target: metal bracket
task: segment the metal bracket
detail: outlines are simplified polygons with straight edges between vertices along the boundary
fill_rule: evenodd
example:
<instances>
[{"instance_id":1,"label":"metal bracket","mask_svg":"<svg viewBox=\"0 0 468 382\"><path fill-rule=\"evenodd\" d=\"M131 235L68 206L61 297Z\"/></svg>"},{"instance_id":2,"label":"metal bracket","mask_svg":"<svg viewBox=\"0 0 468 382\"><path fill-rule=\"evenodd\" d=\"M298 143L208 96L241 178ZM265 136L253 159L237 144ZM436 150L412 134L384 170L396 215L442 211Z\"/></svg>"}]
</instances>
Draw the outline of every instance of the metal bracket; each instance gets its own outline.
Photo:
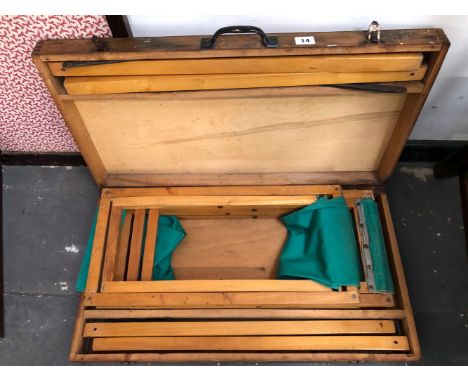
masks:
<instances>
[{"instance_id":1,"label":"metal bracket","mask_svg":"<svg viewBox=\"0 0 468 382\"><path fill-rule=\"evenodd\" d=\"M373 43L379 43L380 41L380 24L376 21L371 21L373 22L369 25L368 40Z\"/></svg>"},{"instance_id":2,"label":"metal bracket","mask_svg":"<svg viewBox=\"0 0 468 382\"><path fill-rule=\"evenodd\" d=\"M365 217L364 210L359 200L356 202L358 217L358 224L359 230L361 234L362 240L362 259L365 276L369 291L374 292L375 290L375 277L372 258L369 246L370 246L370 242L369 237L368 230Z\"/></svg>"}]
</instances>

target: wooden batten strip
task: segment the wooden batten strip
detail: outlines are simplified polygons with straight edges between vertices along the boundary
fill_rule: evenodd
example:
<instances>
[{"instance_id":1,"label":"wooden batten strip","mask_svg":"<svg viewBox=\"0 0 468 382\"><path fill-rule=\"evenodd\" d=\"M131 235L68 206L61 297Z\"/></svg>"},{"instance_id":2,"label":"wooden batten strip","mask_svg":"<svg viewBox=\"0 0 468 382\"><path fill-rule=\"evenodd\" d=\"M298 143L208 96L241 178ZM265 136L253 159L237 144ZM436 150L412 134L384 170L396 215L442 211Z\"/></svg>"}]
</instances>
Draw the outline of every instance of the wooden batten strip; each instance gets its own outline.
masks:
<instances>
[{"instance_id":1,"label":"wooden batten strip","mask_svg":"<svg viewBox=\"0 0 468 382\"><path fill-rule=\"evenodd\" d=\"M265 206L272 207L276 206L281 208L287 206L302 206L310 204L317 200L316 195L304 195L302 196L188 196L168 196L146 197L131 197L117 198L113 199L113 205L122 207L139 209L144 208L168 208L189 207L187 208L198 207L238 206L242 207L249 206L255 207L260 206Z\"/></svg>"},{"instance_id":2,"label":"wooden batten strip","mask_svg":"<svg viewBox=\"0 0 468 382\"><path fill-rule=\"evenodd\" d=\"M405 312L405 319L402 321L405 332L408 336L412 351L418 359L420 358L421 352L414 318L404 273L403 266L400 255L394 227L387 196L385 193L381 193L378 198L379 211L381 216L382 225L386 242L389 262L395 276L395 285L400 303Z\"/></svg>"},{"instance_id":3,"label":"wooden batten strip","mask_svg":"<svg viewBox=\"0 0 468 382\"><path fill-rule=\"evenodd\" d=\"M89 309L84 311L84 317L87 319L146 319L150 318L159 319L405 319L405 310L379 309L270 309L115 309Z\"/></svg>"},{"instance_id":4,"label":"wooden batten strip","mask_svg":"<svg viewBox=\"0 0 468 382\"><path fill-rule=\"evenodd\" d=\"M332 340L330 336L261 336L259 337L130 337L94 338L92 345L92 351L116 351L125 350L130 351L134 350L143 351L147 350L162 351L170 351L185 350L189 351L204 350L220 351L227 350L268 351L297 350L369 350L392 351L409 351L408 338L404 336L333 336Z\"/></svg>"},{"instance_id":5,"label":"wooden batten strip","mask_svg":"<svg viewBox=\"0 0 468 382\"><path fill-rule=\"evenodd\" d=\"M277 196L300 195L330 195L337 196L341 195L341 186L337 185L291 185L287 186L247 186L193 187L175 187L117 188L106 188L103 190L108 196L113 198L124 197L161 196L233 196L250 195Z\"/></svg>"},{"instance_id":6,"label":"wooden batten strip","mask_svg":"<svg viewBox=\"0 0 468 382\"><path fill-rule=\"evenodd\" d=\"M92 94L104 94L146 92L226 89L294 86L340 84L405 81L417 81L423 78L427 69L427 65L422 65L418 70L403 72L374 72L352 73L330 73L326 72L316 73L283 73L261 74L241 74L195 75L145 76L119 76L97 77L67 77L63 83L69 95Z\"/></svg>"},{"instance_id":7,"label":"wooden batten strip","mask_svg":"<svg viewBox=\"0 0 468 382\"><path fill-rule=\"evenodd\" d=\"M106 247L103 269L102 276L102 283L108 282L113 280L113 277L118 247L118 243L119 237L120 227L123 209L120 207L113 207L111 211Z\"/></svg>"},{"instance_id":8,"label":"wooden batten strip","mask_svg":"<svg viewBox=\"0 0 468 382\"><path fill-rule=\"evenodd\" d=\"M169 363L188 362L207 362L211 363L216 362L410 362L417 361L420 357L416 354L400 352L395 353L381 352L370 353L360 352L356 353L352 352L286 352L281 352L138 352L134 353L130 352L122 353L123 352L83 354L76 354L73 360L79 362L165 362Z\"/></svg>"},{"instance_id":9,"label":"wooden batten strip","mask_svg":"<svg viewBox=\"0 0 468 382\"><path fill-rule=\"evenodd\" d=\"M262 307L269 308L277 307L292 308L315 308L339 306L359 306L359 294L354 292L234 292L214 293L102 293L85 295L85 306L130 308L139 307L184 308L213 308L217 307L234 308Z\"/></svg>"},{"instance_id":10,"label":"wooden batten strip","mask_svg":"<svg viewBox=\"0 0 468 382\"><path fill-rule=\"evenodd\" d=\"M176 337L207 336L249 336L272 335L309 335L332 334L395 334L395 323L390 320L349 320L313 321L245 321L239 322L235 321L209 322L151 322L97 323L87 323L84 328L83 337L147 337L172 336Z\"/></svg>"},{"instance_id":11,"label":"wooden batten strip","mask_svg":"<svg viewBox=\"0 0 468 382\"><path fill-rule=\"evenodd\" d=\"M86 293L92 293L97 292L100 282L102 262L103 262L104 250L106 239L110 209L111 205L111 199L103 196L100 201L98 214L92 250L88 274L86 286Z\"/></svg>"},{"instance_id":12,"label":"wooden batten strip","mask_svg":"<svg viewBox=\"0 0 468 382\"><path fill-rule=\"evenodd\" d=\"M282 292L304 292L331 291L331 289L311 280L174 280L170 281L155 281L145 282L141 281L109 282L103 286L102 291L108 293L147 293L151 292L155 293L174 292L172 293L189 292L268 292L273 292L277 291Z\"/></svg>"},{"instance_id":13,"label":"wooden batten strip","mask_svg":"<svg viewBox=\"0 0 468 382\"><path fill-rule=\"evenodd\" d=\"M386 72L411 71L416 70L421 66L423 57L421 53L402 53L398 54L382 54L340 55L277 57L216 58L206 59L162 60L146 60L70 67L63 67L63 62L52 62L48 64L53 76L110 76L133 75L165 75L188 74L222 74L245 73L310 73L327 71L328 72Z\"/></svg>"},{"instance_id":14,"label":"wooden batten strip","mask_svg":"<svg viewBox=\"0 0 468 382\"><path fill-rule=\"evenodd\" d=\"M308 184L312 185L333 184L354 185L358 186L367 185L376 185L378 182L375 171L336 171L334 172L273 173L229 174L150 174L110 174L106 180L107 187L145 187L154 186L158 187L173 186L241 186L245 186L256 184L263 186L286 185L284 184L295 185Z\"/></svg>"},{"instance_id":15,"label":"wooden batten strip","mask_svg":"<svg viewBox=\"0 0 468 382\"><path fill-rule=\"evenodd\" d=\"M127 268L126 280L135 281L139 279L140 264L141 252L143 237L144 226L146 214L146 209L139 209L135 211L135 212L130 249L130 250Z\"/></svg>"},{"instance_id":16,"label":"wooden batten strip","mask_svg":"<svg viewBox=\"0 0 468 382\"><path fill-rule=\"evenodd\" d=\"M145 281L152 280L153 267L156 254L155 253L158 225L159 215L159 211L154 209L150 209L148 216L148 220L146 232L146 237L144 249L144 253L142 263L142 267L140 280ZM135 284L140 284L140 282L134 282L128 281L119 284L125 284L128 282Z\"/></svg>"},{"instance_id":17,"label":"wooden batten strip","mask_svg":"<svg viewBox=\"0 0 468 382\"><path fill-rule=\"evenodd\" d=\"M127 210L126 213L123 224L120 231L120 235L119 242L115 264L114 275L114 280L119 281L124 280L125 276L126 267L128 259L129 246L132 224L134 213L135 212L131 210ZM101 292L105 285L101 287Z\"/></svg>"}]
</instances>

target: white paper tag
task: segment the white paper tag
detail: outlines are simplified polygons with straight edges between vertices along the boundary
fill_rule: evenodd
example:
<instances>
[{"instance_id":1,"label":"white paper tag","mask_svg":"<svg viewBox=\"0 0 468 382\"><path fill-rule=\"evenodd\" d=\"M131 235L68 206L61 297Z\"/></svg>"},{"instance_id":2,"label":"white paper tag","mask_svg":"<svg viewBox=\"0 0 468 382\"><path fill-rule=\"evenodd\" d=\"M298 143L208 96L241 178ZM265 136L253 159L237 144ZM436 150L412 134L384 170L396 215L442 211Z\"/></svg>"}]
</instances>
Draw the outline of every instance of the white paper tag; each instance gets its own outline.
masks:
<instances>
[{"instance_id":1,"label":"white paper tag","mask_svg":"<svg viewBox=\"0 0 468 382\"><path fill-rule=\"evenodd\" d=\"M315 44L315 40L313 36L303 36L299 37L295 37L295 44L298 45L313 45Z\"/></svg>"}]
</instances>

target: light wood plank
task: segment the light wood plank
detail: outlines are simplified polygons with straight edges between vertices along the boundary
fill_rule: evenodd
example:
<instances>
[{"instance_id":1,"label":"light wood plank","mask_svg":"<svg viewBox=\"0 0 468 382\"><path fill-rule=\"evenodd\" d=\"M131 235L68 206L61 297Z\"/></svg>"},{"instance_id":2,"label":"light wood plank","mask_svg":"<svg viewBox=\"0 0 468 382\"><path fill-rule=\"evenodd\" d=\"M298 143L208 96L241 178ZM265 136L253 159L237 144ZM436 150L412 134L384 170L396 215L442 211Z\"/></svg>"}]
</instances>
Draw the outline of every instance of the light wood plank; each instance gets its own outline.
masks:
<instances>
[{"instance_id":1,"label":"light wood plank","mask_svg":"<svg viewBox=\"0 0 468 382\"><path fill-rule=\"evenodd\" d=\"M403 351L409 350L407 337L403 336L334 336L332 341L329 336L262 336L260 337L130 337L94 338L92 346L93 351L114 351L125 350L129 351L136 350L142 351L149 350L169 351L186 350L192 351L203 350L221 351L226 350L274 351L289 350L358 350Z\"/></svg>"},{"instance_id":2,"label":"light wood plank","mask_svg":"<svg viewBox=\"0 0 468 382\"><path fill-rule=\"evenodd\" d=\"M312 185L331 184L337 184L359 186L366 185L370 186L379 184L375 171L332 171L330 172L309 172L299 173L295 172L285 173L242 173L235 174L231 173L209 174L200 173L196 174L179 174L175 173L171 174L113 174L109 175L106 181L107 186L124 187L143 187L154 186L158 187L169 186L194 186L198 185L209 186L225 186L229 185L238 186L247 186L253 184L274 186L272 185L293 185L308 184Z\"/></svg>"},{"instance_id":3,"label":"light wood plank","mask_svg":"<svg viewBox=\"0 0 468 382\"><path fill-rule=\"evenodd\" d=\"M359 306L359 294L352 292L228 292L226 293L110 293L90 294L85 296L85 306L130 308L137 307L192 308L213 308L217 307L234 308L252 307L265 308L273 307L302 308L308 307L315 308L326 306Z\"/></svg>"},{"instance_id":4,"label":"light wood plank","mask_svg":"<svg viewBox=\"0 0 468 382\"><path fill-rule=\"evenodd\" d=\"M83 293L80 297L80 300L78 310L76 316L72 338L69 355L69 360L74 361L77 354L79 354L82 352L83 342L83 333L86 319L85 315L84 304L84 297Z\"/></svg>"},{"instance_id":5,"label":"light wood plank","mask_svg":"<svg viewBox=\"0 0 468 382\"><path fill-rule=\"evenodd\" d=\"M330 352L160 352L114 353L77 354L75 358L76 362L158 362L175 363L186 362L190 363L205 362L211 363L218 362L414 362L421 358L413 354L401 352L388 354L388 352L373 353L357 352L359 353L347 352Z\"/></svg>"},{"instance_id":6,"label":"light wood plank","mask_svg":"<svg viewBox=\"0 0 468 382\"><path fill-rule=\"evenodd\" d=\"M117 253L119 236L122 213L123 209L120 207L112 207L109 224L103 268L101 286L102 289L102 283L113 281L114 277L113 277Z\"/></svg>"},{"instance_id":7,"label":"light wood plank","mask_svg":"<svg viewBox=\"0 0 468 382\"><path fill-rule=\"evenodd\" d=\"M50 70L56 76L100 76L147 75L201 74L253 73L268 73L331 72L353 72L408 71L417 70L422 64L422 53L401 53L399 54L374 54L352 55L328 55L316 57L306 56L282 57L226 58L170 60L155 60L133 61L63 68L62 62L55 62L49 63Z\"/></svg>"},{"instance_id":8,"label":"light wood plank","mask_svg":"<svg viewBox=\"0 0 468 382\"><path fill-rule=\"evenodd\" d=\"M147 92L201 90L270 87L318 85L381 82L404 81L417 81L423 78L427 69L427 65L422 65L418 70L401 72L372 72L350 73L331 73L327 72L311 73L282 73L260 74L217 74L195 75L141 76L113 76L91 77L67 77L63 83L69 95L90 94L105 94Z\"/></svg>"},{"instance_id":9,"label":"light wood plank","mask_svg":"<svg viewBox=\"0 0 468 382\"><path fill-rule=\"evenodd\" d=\"M184 337L199 336L240 336L281 335L307 335L330 334L395 334L395 323L390 320L336 320L328 321L320 320L312 321L246 321L240 322L234 321L212 322L136 322L114 323L89 323L85 325L83 337L137 337L180 336Z\"/></svg>"},{"instance_id":10,"label":"light wood plank","mask_svg":"<svg viewBox=\"0 0 468 382\"><path fill-rule=\"evenodd\" d=\"M389 262L393 272L396 276L395 288L401 302L402 307L405 312L405 318L403 321L403 326L405 333L408 337L412 352L416 358L421 358L421 350L410 300L399 250L394 228L387 196L386 193L383 193L377 198L387 250Z\"/></svg>"},{"instance_id":11,"label":"light wood plank","mask_svg":"<svg viewBox=\"0 0 468 382\"><path fill-rule=\"evenodd\" d=\"M120 231L119 246L118 244L117 256L115 264L114 276L114 280L119 281L123 281L125 277L125 273L128 259L129 247L131 230L132 226L134 211L130 210L126 210L126 213L123 224Z\"/></svg>"},{"instance_id":12,"label":"light wood plank","mask_svg":"<svg viewBox=\"0 0 468 382\"><path fill-rule=\"evenodd\" d=\"M155 256L158 256L155 253L158 226L159 214L159 210L151 209L148 215L148 219L144 252L142 263L142 267L140 280L145 281L152 280L153 267ZM140 284L138 281L137 283L133 283L133 285Z\"/></svg>"},{"instance_id":13,"label":"light wood plank","mask_svg":"<svg viewBox=\"0 0 468 382\"><path fill-rule=\"evenodd\" d=\"M102 262L103 262L104 250L111 204L111 199L102 195L100 200L95 232L89 268L86 286L86 293L90 293L97 292L99 287L100 282Z\"/></svg>"},{"instance_id":14,"label":"light wood plank","mask_svg":"<svg viewBox=\"0 0 468 382\"><path fill-rule=\"evenodd\" d=\"M257 195L275 196L284 195L326 195L337 196L341 195L341 186L337 185L292 185L286 186L282 185L280 186L235 186L201 187L159 187L105 188L103 191L105 195L113 198L122 197L160 196L213 196L222 195L226 196Z\"/></svg>"},{"instance_id":15,"label":"light wood plank","mask_svg":"<svg viewBox=\"0 0 468 382\"><path fill-rule=\"evenodd\" d=\"M159 319L405 319L405 310L379 309L374 310L372 309L250 309L245 309L115 309L91 309L83 311L85 319L146 319L150 318Z\"/></svg>"},{"instance_id":16,"label":"light wood plank","mask_svg":"<svg viewBox=\"0 0 468 382\"><path fill-rule=\"evenodd\" d=\"M127 269L126 280L133 281L138 280L139 274L141 251L146 210L142 209L135 210L135 212L130 249L128 264Z\"/></svg>"},{"instance_id":17,"label":"light wood plank","mask_svg":"<svg viewBox=\"0 0 468 382\"><path fill-rule=\"evenodd\" d=\"M254 208L259 206L278 207L292 206L292 207L309 205L317 200L316 195L288 196L266 196L262 195L256 196L245 196L164 196L142 197L135 197L117 198L113 199L113 206L139 209L144 208L156 208L160 209L167 208L194 207L207 207L232 206L249 207Z\"/></svg>"},{"instance_id":18,"label":"light wood plank","mask_svg":"<svg viewBox=\"0 0 468 382\"><path fill-rule=\"evenodd\" d=\"M175 280L171 281L154 281L146 282L140 281L108 282L103 286L102 291L108 293L146 293L150 292L154 293L173 292L171 293L188 292L239 292L272 291L308 292L325 291L331 291L331 289L311 280L192 280Z\"/></svg>"}]
</instances>

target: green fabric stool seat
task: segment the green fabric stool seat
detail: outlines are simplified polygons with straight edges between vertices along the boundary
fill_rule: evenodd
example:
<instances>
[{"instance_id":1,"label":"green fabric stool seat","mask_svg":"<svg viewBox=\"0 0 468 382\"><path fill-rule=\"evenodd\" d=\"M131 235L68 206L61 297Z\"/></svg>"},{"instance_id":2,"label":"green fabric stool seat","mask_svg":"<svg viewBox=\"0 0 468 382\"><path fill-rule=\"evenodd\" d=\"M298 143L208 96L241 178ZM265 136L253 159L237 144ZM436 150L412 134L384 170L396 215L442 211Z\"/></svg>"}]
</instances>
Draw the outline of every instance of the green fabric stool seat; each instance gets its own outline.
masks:
<instances>
[{"instance_id":1,"label":"green fabric stool seat","mask_svg":"<svg viewBox=\"0 0 468 382\"><path fill-rule=\"evenodd\" d=\"M279 259L278 278L283 279L308 279L316 281L330 288L336 289L342 286L359 286L360 278L360 262L351 214L343 196L331 199L321 198L312 204L285 216L281 219L287 229L288 236Z\"/></svg>"}]
</instances>

